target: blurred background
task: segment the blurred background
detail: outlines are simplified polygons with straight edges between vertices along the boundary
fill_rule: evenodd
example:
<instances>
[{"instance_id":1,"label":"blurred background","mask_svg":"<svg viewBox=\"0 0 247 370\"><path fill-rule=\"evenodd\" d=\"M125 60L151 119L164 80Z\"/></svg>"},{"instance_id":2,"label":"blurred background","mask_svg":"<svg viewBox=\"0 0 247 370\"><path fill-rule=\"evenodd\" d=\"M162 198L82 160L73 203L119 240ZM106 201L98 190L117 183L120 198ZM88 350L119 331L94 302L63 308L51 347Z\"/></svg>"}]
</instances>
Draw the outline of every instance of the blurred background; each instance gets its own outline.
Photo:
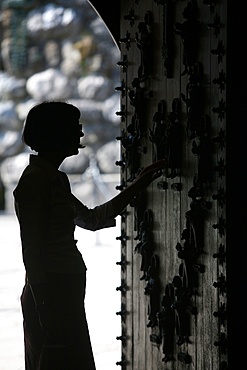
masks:
<instances>
[{"instance_id":1,"label":"blurred background","mask_svg":"<svg viewBox=\"0 0 247 370\"><path fill-rule=\"evenodd\" d=\"M117 193L115 187L119 182L119 171L115 163L120 157L119 142L115 139L119 134L119 117L115 114L119 109L119 95L114 88L120 84L120 72L117 64L120 54L104 24L86 0L41 1L35 0L0 0L0 40L1 44L0 65L0 370L24 370L22 327L22 319L19 299L24 281L24 274L19 237L19 227L14 213L12 193L23 170L27 165L31 151L22 143L21 136L24 120L30 108L35 104L45 100L65 100L77 106L81 112L81 121L85 135L84 139L85 149L81 150L79 155L66 159L60 169L68 174L74 194L90 207L94 206L109 199ZM76 230L76 240L88 267L87 304L88 320L96 362L97 370L114 370L121 356L120 344L115 337L121 334L121 322L115 314L120 308L120 296L116 289L120 284L120 270L116 263L120 258L120 245L116 238L120 233L118 224L115 229L107 229L93 233L80 229Z\"/></svg>"}]
</instances>

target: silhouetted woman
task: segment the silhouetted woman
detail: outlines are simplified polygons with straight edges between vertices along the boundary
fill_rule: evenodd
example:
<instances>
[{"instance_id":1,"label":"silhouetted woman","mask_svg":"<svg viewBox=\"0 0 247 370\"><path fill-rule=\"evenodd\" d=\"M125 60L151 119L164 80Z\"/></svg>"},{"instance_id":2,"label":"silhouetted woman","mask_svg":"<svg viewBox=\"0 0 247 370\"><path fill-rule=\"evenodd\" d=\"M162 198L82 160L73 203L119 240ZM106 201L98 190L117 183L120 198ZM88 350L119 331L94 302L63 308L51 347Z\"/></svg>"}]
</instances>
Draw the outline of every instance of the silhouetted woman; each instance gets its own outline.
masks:
<instances>
[{"instance_id":1,"label":"silhouetted woman","mask_svg":"<svg viewBox=\"0 0 247 370\"><path fill-rule=\"evenodd\" d=\"M26 370L94 370L95 366L90 341L84 307L84 303L86 279L86 268L81 254L77 248L74 236L75 225L94 231L108 227L115 226L115 217L120 214L137 193L155 179L161 175L161 171L164 167L164 161L157 162L145 168L131 185L109 201L92 209L88 208L75 197L71 192L69 181L67 175L58 169L65 158L74 155L78 154L78 148L82 148L80 141L84 135L79 124L80 112L75 106L64 102L44 102L33 107L29 112L26 119L23 132L23 140L30 148L39 154L30 156L30 163L25 169L14 192L16 214L19 221L22 246L23 260L26 272L26 281L21 298L24 324L25 358Z\"/></svg>"}]
</instances>

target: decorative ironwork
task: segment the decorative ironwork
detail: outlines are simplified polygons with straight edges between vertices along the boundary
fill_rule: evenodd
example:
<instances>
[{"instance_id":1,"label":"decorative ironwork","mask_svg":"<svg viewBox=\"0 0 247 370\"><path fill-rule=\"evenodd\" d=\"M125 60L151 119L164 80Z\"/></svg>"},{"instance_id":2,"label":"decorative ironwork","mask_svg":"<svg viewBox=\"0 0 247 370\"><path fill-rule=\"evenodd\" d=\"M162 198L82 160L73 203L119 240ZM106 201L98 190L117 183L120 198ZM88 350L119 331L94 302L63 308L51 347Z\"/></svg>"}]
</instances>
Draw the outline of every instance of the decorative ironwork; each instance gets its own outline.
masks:
<instances>
[{"instance_id":1,"label":"decorative ironwork","mask_svg":"<svg viewBox=\"0 0 247 370\"><path fill-rule=\"evenodd\" d=\"M187 74L185 73L191 74L191 69L197 61L197 56L199 43L200 25L199 21L197 19L197 7L195 1L189 1L183 12L183 18L186 20L182 23L178 22L174 24L175 33L181 36L183 43L184 50L183 51L183 62L185 69L182 75Z\"/></svg>"},{"instance_id":2,"label":"decorative ironwork","mask_svg":"<svg viewBox=\"0 0 247 370\"><path fill-rule=\"evenodd\" d=\"M153 15L151 11L145 13L144 22L140 22L138 25L138 32L136 32L135 40L137 46L140 51L141 57L141 61L140 65L138 69L138 77L141 82L145 82L152 73L153 67Z\"/></svg>"}]
</instances>

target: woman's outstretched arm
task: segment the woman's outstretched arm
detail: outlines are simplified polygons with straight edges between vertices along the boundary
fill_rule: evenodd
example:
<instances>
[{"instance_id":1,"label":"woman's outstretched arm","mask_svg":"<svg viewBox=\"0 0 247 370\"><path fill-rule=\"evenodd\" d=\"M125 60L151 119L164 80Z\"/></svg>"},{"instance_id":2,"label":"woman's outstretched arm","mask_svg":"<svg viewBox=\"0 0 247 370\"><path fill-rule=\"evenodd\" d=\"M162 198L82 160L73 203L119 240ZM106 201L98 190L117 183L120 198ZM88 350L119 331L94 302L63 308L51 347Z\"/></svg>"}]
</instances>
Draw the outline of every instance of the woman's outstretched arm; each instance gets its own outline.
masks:
<instances>
[{"instance_id":1,"label":"woman's outstretched arm","mask_svg":"<svg viewBox=\"0 0 247 370\"><path fill-rule=\"evenodd\" d=\"M97 206L92 209L87 208L83 203L72 194L74 204L77 210L77 216L74 221L77 226L94 231L104 228L109 227L115 226L115 217L119 215L133 199L136 195L151 183L155 179L162 175L162 171L165 166L165 160L160 160L150 165L143 169L136 179L126 188L117 195L107 202Z\"/></svg>"},{"instance_id":2,"label":"woman's outstretched arm","mask_svg":"<svg viewBox=\"0 0 247 370\"><path fill-rule=\"evenodd\" d=\"M113 211L113 215L110 215L114 218L120 214L127 206L137 194L145 188L153 181L162 175L162 171L165 166L165 160L159 160L144 168L135 180L126 188L120 193L113 198L111 200Z\"/></svg>"}]
</instances>

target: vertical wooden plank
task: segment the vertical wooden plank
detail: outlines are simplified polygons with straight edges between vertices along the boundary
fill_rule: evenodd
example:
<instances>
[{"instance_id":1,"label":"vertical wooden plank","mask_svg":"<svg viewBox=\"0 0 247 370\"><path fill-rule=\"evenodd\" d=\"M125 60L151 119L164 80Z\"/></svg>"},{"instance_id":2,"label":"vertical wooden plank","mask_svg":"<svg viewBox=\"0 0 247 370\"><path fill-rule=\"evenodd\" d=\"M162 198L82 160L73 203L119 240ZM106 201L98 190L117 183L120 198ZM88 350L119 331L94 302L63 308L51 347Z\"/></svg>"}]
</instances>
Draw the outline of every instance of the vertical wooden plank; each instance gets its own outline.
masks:
<instances>
[{"instance_id":1,"label":"vertical wooden plank","mask_svg":"<svg viewBox=\"0 0 247 370\"><path fill-rule=\"evenodd\" d=\"M220 28L218 37L214 37L217 41L217 50L221 44L223 48L222 54L218 55L213 54L215 66L215 77L212 76L212 80L219 77L222 72L226 74L227 33L226 35L227 25L227 2L223 0L219 2L218 7L216 7L214 14L214 21L217 14L218 14L220 21ZM214 84L215 98L218 101L212 104L212 110L221 105L221 103L226 104L226 94L227 84L225 89L219 88L219 84ZM215 318L217 331L216 329L213 335L217 337L213 339L214 343L219 341L222 335L227 336L227 322L222 323L219 318ZM226 292L221 292L221 289L215 288L217 296L217 301L215 301L215 305L214 312L218 312L224 304L227 308ZM217 137L222 130L225 130L225 135L227 135L226 126L226 112L224 111L222 115L217 113L215 119L217 131ZM214 282L218 282L220 277L227 279L226 272L226 263L217 259L217 276ZM217 247L219 251L220 246L227 248L226 241L226 231L223 227L224 230L216 229L217 239ZM226 175L224 169L224 173L216 172L217 184L217 190L222 189L226 190ZM217 149L217 161L216 166L218 167L222 160L225 166L226 164L226 148L221 148L218 144ZM226 220L226 211L225 206L221 207L220 202L217 202L217 225L222 220ZM222 346L218 346L217 350L219 361L219 366L227 361L227 354Z\"/></svg>"},{"instance_id":2,"label":"vertical wooden plank","mask_svg":"<svg viewBox=\"0 0 247 370\"><path fill-rule=\"evenodd\" d=\"M122 227L125 231L127 238L124 250L126 261L126 268L122 274L122 276L126 283L127 289L126 294L122 295L121 308L126 310L126 314L122 321L122 331L126 336L125 346L122 345L122 360L126 361L123 365L124 370L133 370L133 292L133 238L132 234L133 216L131 207L127 206L125 221L122 225ZM121 77L124 84L125 90L121 103L125 108L126 115L121 125L123 134L126 135L127 127L129 123L128 106L128 90L127 92L129 81L129 69L128 65L132 58L131 51L131 43L129 51L128 44L122 42L120 46L121 48L121 60L127 58L128 63L125 69L121 68L122 72ZM129 2L121 1L121 12L120 37L125 38L127 32L131 31L130 23L127 19L123 19L129 14L131 8ZM127 181L128 173L126 169L123 177L125 184ZM125 151L122 147L122 151L125 156Z\"/></svg>"},{"instance_id":3,"label":"vertical wooden plank","mask_svg":"<svg viewBox=\"0 0 247 370\"><path fill-rule=\"evenodd\" d=\"M130 211L128 206L127 211L127 226L126 228L128 240L127 239L126 256L127 265L126 268L126 282L128 289L126 295L125 304L127 313L126 318L125 328L127 336L126 348L125 357L126 355L127 364L126 369L130 370L134 368L132 367L133 361L133 322L134 318L133 297L133 265L133 245L132 232L133 216Z\"/></svg>"},{"instance_id":4,"label":"vertical wooden plank","mask_svg":"<svg viewBox=\"0 0 247 370\"><path fill-rule=\"evenodd\" d=\"M218 350L214 345L214 338L217 331L217 323L213 317L214 307L217 301L217 293L213 286L214 277L217 272L217 265L212 257L217 244L217 236L214 231L213 226L213 221L217 216L217 207L213 204L209 212L210 216L207 220L205 233L205 249L206 255L204 258L205 264L207 269L202 283L204 296L203 294L204 317L203 332L203 336L204 345L212 352L212 357L205 356L203 365L215 370L219 367L218 360L213 362L211 358L218 358ZM210 122L210 135L214 136L216 130L214 117L212 117L212 99L213 95L212 92L214 87L212 82L215 71L215 64L211 63L211 54L213 39L214 38L212 30L208 28L208 33L207 40L209 41L209 45L207 49L207 54L210 60L205 60L204 64L210 67L210 71L207 71L207 76L209 76L210 92L207 96L208 102L208 111L205 113L209 116ZM208 7L203 13L208 15L204 18L208 25L213 23L213 14ZM216 185L215 182L208 190L208 196L212 199L213 191ZM212 161L215 162L215 153L213 153ZM210 239L206 235L211 235Z\"/></svg>"},{"instance_id":5,"label":"vertical wooden plank","mask_svg":"<svg viewBox=\"0 0 247 370\"><path fill-rule=\"evenodd\" d=\"M187 74L184 74L185 66L183 62L184 54L184 44L181 37L179 35L175 34L176 49L179 56L179 62L176 69L174 78L178 81L178 94L180 98L181 106L182 143L182 159L181 174L179 179L173 181L173 185L176 181L181 183L180 202L180 216L179 235L177 232L177 241L183 245L182 234L183 231L186 227L186 219L185 217L186 213L189 209L189 203L188 192L192 184L194 169L193 158L191 154L190 145L186 130L187 126L187 107L182 98L183 94L187 98L187 85L189 81ZM193 368L195 360L194 346L185 343L180 346L176 345L175 364L177 370L181 369L185 366L178 360L177 356L178 352L188 353L192 357L193 361L190 366ZM176 4L175 23L183 24L185 20L183 16L183 12L187 4L183 2ZM178 275L178 269L180 264L185 263L177 258L176 275ZM192 331L190 339L196 340L194 331Z\"/></svg>"},{"instance_id":6,"label":"vertical wooden plank","mask_svg":"<svg viewBox=\"0 0 247 370\"><path fill-rule=\"evenodd\" d=\"M209 323L212 318L212 285L211 280L212 278L211 263L209 263L211 254L211 247L212 239L209 243L208 236L212 231L207 221L213 216L213 209L211 209L204 221L204 243L203 254L200 256L199 261L205 269L205 273L199 273L199 278L197 304L198 311L197 324L197 363L199 368L212 368L212 358L208 355L208 351L212 351L212 324L209 328ZM210 13L209 8L203 4L201 4L198 10L201 23L201 29L200 46L198 58L199 62L201 63L203 76L202 77L202 85L204 96L203 114L206 123L210 113L210 83L211 79L210 60L210 43L209 30L207 26L210 22ZM205 182L203 185L205 201L207 201L210 195L207 191L207 185Z\"/></svg>"}]
</instances>

